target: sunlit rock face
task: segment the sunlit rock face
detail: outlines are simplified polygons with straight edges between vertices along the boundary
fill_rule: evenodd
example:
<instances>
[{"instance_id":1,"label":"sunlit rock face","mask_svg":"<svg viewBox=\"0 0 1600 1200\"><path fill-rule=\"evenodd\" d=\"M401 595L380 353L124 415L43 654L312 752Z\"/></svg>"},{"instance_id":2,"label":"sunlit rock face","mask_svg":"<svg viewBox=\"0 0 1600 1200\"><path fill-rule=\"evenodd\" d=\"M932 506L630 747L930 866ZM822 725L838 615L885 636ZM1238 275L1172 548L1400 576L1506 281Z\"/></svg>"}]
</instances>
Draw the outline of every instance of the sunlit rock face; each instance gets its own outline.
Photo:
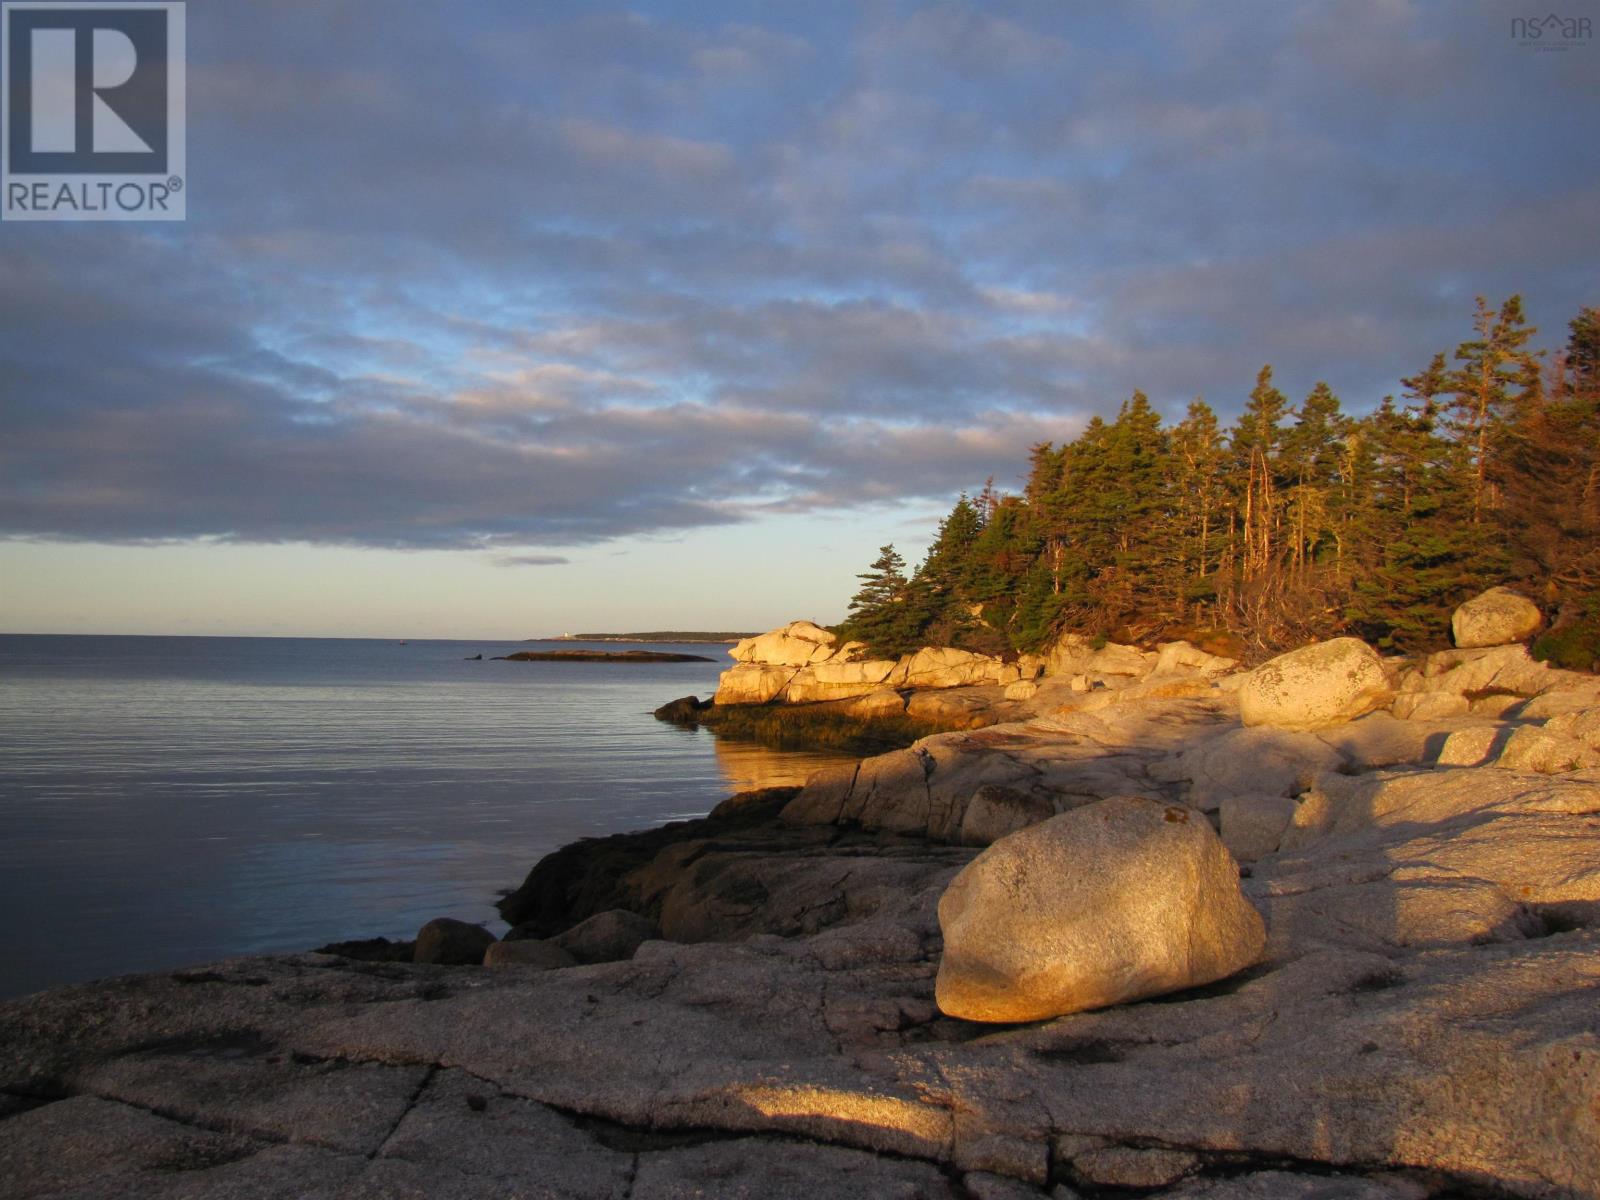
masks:
<instances>
[{"instance_id":1,"label":"sunlit rock face","mask_svg":"<svg viewBox=\"0 0 1600 1200\"><path fill-rule=\"evenodd\" d=\"M799 621L738 643L729 652L736 664L722 675L714 701L719 704L813 703L857 698L888 690L907 691L1005 685L1035 678L1044 670L1044 660L1032 655L1013 663L959 649L926 647L897 659L868 659L866 644L854 641L838 644L836 635L808 621Z\"/></svg>"},{"instance_id":2,"label":"sunlit rock face","mask_svg":"<svg viewBox=\"0 0 1600 1200\"><path fill-rule=\"evenodd\" d=\"M1006 700L1031 701L1041 692L1037 681L1046 676L1082 680L1076 691L1126 688L1142 681L1169 689L1185 683L1202 690L1237 667L1235 660L1209 654L1185 642L1163 643L1158 653L1112 643L1097 646L1081 636L1067 633L1043 654L1023 654L1013 661L954 647L923 647L896 660L867 658L868 648L861 642L838 644L835 635L807 621L798 621L738 643L729 652L737 664L723 675L715 699L717 704L811 703L850 699L886 689L908 692L930 692L977 688L1016 689L1005 694ZM952 723L959 728L970 723L959 717Z\"/></svg>"},{"instance_id":3,"label":"sunlit rock face","mask_svg":"<svg viewBox=\"0 0 1600 1200\"><path fill-rule=\"evenodd\" d=\"M728 652L738 663L750 662L799 667L814 661L823 661L833 655L836 635L808 621L795 621L781 628L739 642Z\"/></svg>"},{"instance_id":4,"label":"sunlit rock face","mask_svg":"<svg viewBox=\"0 0 1600 1200\"><path fill-rule=\"evenodd\" d=\"M1266 940L1262 919L1240 890L1238 867L1204 817L1193 809L1134 797L1118 797L1068 812L995 842L954 879L938 904L945 948L936 983L936 1002L947 1015L985 1022L1026 1022L1102 1007L1217 981L1255 962Z\"/></svg>"},{"instance_id":5,"label":"sunlit rock face","mask_svg":"<svg viewBox=\"0 0 1600 1200\"><path fill-rule=\"evenodd\" d=\"M1208 678L1218 677L1237 668L1238 664L1236 659L1214 655L1200 649L1185 641L1176 641L1161 644L1153 673L1159 675L1183 672L1192 672Z\"/></svg>"},{"instance_id":6,"label":"sunlit rock face","mask_svg":"<svg viewBox=\"0 0 1600 1200\"><path fill-rule=\"evenodd\" d=\"M1067 676L1083 674L1093 679L1119 676L1137 678L1150 673L1155 667L1159 656L1133 647L1116 643L1106 643L1098 648L1088 639L1076 634L1069 633L1063 635L1048 652L1046 669L1048 674Z\"/></svg>"},{"instance_id":7,"label":"sunlit rock face","mask_svg":"<svg viewBox=\"0 0 1600 1200\"><path fill-rule=\"evenodd\" d=\"M1600 680L1589 674L1552 668L1533 659L1522 644L1449 650L1432 653L1401 675L1392 711L1398 717L1416 720L1438 720L1471 714L1492 717L1511 715L1524 719L1545 719L1600 705Z\"/></svg>"},{"instance_id":8,"label":"sunlit rock face","mask_svg":"<svg viewBox=\"0 0 1600 1200\"><path fill-rule=\"evenodd\" d=\"M750 662L739 664L722 673L715 699L718 704L765 704L776 698L788 685L795 675L795 669L759 663Z\"/></svg>"},{"instance_id":9,"label":"sunlit rock face","mask_svg":"<svg viewBox=\"0 0 1600 1200\"><path fill-rule=\"evenodd\" d=\"M1323 728L1348 722L1389 703L1393 694L1383 662L1373 649L1358 638L1344 637L1322 642L1278 656L1250 672L1239 691L1241 719L1246 726L1267 725L1298 730Z\"/></svg>"},{"instance_id":10,"label":"sunlit rock face","mask_svg":"<svg viewBox=\"0 0 1600 1200\"><path fill-rule=\"evenodd\" d=\"M830 660L795 672L783 692L783 698L790 703L844 699L868 695L887 686L885 682L896 667L894 660L836 661Z\"/></svg>"},{"instance_id":11,"label":"sunlit rock face","mask_svg":"<svg viewBox=\"0 0 1600 1200\"><path fill-rule=\"evenodd\" d=\"M1528 599L1507 588L1497 587L1488 590L1459 606L1453 614L1451 623L1453 640L1457 648L1475 648L1499 646L1521 642L1532 636L1542 626L1542 616L1539 609Z\"/></svg>"},{"instance_id":12,"label":"sunlit rock face","mask_svg":"<svg viewBox=\"0 0 1600 1200\"><path fill-rule=\"evenodd\" d=\"M887 680L890 686L914 688L947 688L969 686L987 686L1015 682L1020 678L1017 667L1009 667L999 659L954 648L923 647L914 654L901 659Z\"/></svg>"}]
</instances>

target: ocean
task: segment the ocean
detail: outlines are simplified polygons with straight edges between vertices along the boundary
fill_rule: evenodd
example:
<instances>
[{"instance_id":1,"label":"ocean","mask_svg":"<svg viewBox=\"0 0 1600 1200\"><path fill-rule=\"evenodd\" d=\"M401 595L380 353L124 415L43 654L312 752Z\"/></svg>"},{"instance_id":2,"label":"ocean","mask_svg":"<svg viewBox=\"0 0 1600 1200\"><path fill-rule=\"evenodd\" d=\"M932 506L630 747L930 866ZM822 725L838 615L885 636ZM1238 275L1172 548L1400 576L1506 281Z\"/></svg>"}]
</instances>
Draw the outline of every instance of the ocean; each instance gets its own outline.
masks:
<instances>
[{"instance_id":1,"label":"ocean","mask_svg":"<svg viewBox=\"0 0 1600 1200\"><path fill-rule=\"evenodd\" d=\"M329 941L368 936L411 937L422 922L442 914L503 929L491 905L544 854L576 838L635 829L702 814L724 796L745 788L803 782L810 771L849 759L839 754L772 751L658 723L650 711L674 697L713 692L727 647L322 639L3 635L0 646L0 998L102 976L175 967L238 954L306 950ZM715 662L671 664L496 662L493 655L550 648L651 649L703 654Z\"/></svg>"}]
</instances>

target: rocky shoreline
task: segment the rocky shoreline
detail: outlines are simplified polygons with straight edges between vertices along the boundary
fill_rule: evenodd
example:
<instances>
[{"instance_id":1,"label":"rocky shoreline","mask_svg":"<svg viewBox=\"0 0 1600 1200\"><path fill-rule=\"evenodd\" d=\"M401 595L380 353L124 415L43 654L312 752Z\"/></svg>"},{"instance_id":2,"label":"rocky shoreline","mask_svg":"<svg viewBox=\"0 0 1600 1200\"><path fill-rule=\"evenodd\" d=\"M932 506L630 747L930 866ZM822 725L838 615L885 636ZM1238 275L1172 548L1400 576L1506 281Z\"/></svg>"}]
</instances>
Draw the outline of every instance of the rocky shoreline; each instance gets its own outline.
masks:
<instances>
[{"instance_id":1,"label":"rocky shoreline","mask_svg":"<svg viewBox=\"0 0 1600 1200\"><path fill-rule=\"evenodd\" d=\"M410 955L490 964L366 961L333 953L259 957L62 989L0 1006L0 1175L24 1197L905 1196L990 1198L1159 1195L1198 1200L1600 1197L1600 679L1533 663L1513 632L1474 633L1470 619L1458 649L1403 662L1340 638L1243 672L1191 647L1148 652L1062 641L1032 678L935 689L974 723L789 788L735 796L700 820L576 843L543 859L500 907L514 929L503 942L443 925L422 937ZM1178 935L1167 975L1113 979L1130 999L1074 1011L1059 982L1106 984L1095 955L1041 944L1019 966L1002 955L1034 937L972 873L1006 863L1034 891L1049 872L1129 881L1101 906L1045 922L1142 951ZM1063 1015L1023 1022L950 1016L955 977L990 996L1029 992ZM1230 888L1260 925L1248 962L1196 947ZM1176 841L1195 844L1218 901L1190 897ZM1231 916L1209 946L1251 945L1252 933Z\"/></svg>"}]
</instances>

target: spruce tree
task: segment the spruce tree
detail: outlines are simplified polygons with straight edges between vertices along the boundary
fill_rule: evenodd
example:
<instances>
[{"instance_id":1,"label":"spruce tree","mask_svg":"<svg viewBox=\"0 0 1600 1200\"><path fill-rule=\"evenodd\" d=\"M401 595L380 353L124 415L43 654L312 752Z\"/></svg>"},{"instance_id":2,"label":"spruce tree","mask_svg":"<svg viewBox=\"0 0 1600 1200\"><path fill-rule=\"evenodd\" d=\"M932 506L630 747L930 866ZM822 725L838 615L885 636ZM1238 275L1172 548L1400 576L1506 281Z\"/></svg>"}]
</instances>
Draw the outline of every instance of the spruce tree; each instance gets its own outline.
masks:
<instances>
[{"instance_id":1,"label":"spruce tree","mask_svg":"<svg viewBox=\"0 0 1600 1200\"><path fill-rule=\"evenodd\" d=\"M941 520L936 536L913 580L916 593L912 601L921 608L922 628L936 644L957 645L964 641L973 621L965 608L974 567L973 548L982 527L975 505L963 491L949 514Z\"/></svg>"},{"instance_id":2,"label":"spruce tree","mask_svg":"<svg viewBox=\"0 0 1600 1200\"><path fill-rule=\"evenodd\" d=\"M1201 600L1214 596L1214 586L1206 582L1220 562L1220 536L1227 500L1224 476L1225 448L1215 412L1201 398L1190 403L1184 420L1174 427L1170 440L1180 556L1186 581L1183 593L1187 599Z\"/></svg>"},{"instance_id":3,"label":"spruce tree","mask_svg":"<svg viewBox=\"0 0 1600 1200\"><path fill-rule=\"evenodd\" d=\"M1513 572L1543 584L1540 599L1562 619L1562 609L1577 610L1585 597L1600 593L1600 369L1600 334L1594 309L1584 309L1569 325L1571 336L1552 378L1550 393L1523 391L1514 417L1502 431L1489 478L1504 501L1498 514L1514 557Z\"/></svg>"},{"instance_id":4,"label":"spruce tree","mask_svg":"<svg viewBox=\"0 0 1600 1200\"><path fill-rule=\"evenodd\" d=\"M1297 411L1295 424L1284 433L1282 440L1281 469L1290 487L1286 503L1290 536L1289 568L1302 578L1307 574L1324 539L1333 540L1332 514L1338 503L1334 496L1348 427L1338 399L1326 383L1319 381Z\"/></svg>"},{"instance_id":5,"label":"spruce tree","mask_svg":"<svg viewBox=\"0 0 1600 1200\"><path fill-rule=\"evenodd\" d=\"M1520 295L1512 295L1496 313L1481 296L1476 299L1474 322L1476 337L1459 345L1455 357L1461 365L1452 377L1451 427L1468 451L1472 472L1474 523L1482 523L1486 513L1497 501L1492 489L1495 470L1494 458L1500 447L1501 435L1519 405L1529 402L1539 386L1537 356L1524 348L1536 331L1524 321Z\"/></svg>"},{"instance_id":6,"label":"spruce tree","mask_svg":"<svg viewBox=\"0 0 1600 1200\"><path fill-rule=\"evenodd\" d=\"M903 559L892 543L880 547L879 555L867 571L856 575L862 584L851 600L847 618L839 630L845 638L864 641L872 653L887 657L895 657L914 648L917 632L914 614L909 611L907 604L909 584Z\"/></svg>"},{"instance_id":7,"label":"spruce tree","mask_svg":"<svg viewBox=\"0 0 1600 1200\"><path fill-rule=\"evenodd\" d=\"M1232 432L1230 448L1234 461L1234 487L1240 512L1241 568L1246 581L1267 575L1275 564L1280 516L1278 453L1283 434L1281 422L1288 406L1284 395L1272 384L1273 372L1270 364L1262 366L1239 421Z\"/></svg>"}]
</instances>

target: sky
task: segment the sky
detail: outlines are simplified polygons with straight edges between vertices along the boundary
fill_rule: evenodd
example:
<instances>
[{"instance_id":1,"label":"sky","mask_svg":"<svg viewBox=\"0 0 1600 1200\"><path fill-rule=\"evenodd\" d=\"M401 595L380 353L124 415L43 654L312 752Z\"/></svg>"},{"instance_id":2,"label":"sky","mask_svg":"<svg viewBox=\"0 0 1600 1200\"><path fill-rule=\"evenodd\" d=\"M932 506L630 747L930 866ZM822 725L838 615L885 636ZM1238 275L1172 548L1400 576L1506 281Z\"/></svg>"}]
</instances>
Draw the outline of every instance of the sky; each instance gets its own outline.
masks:
<instances>
[{"instance_id":1,"label":"sky","mask_svg":"<svg viewBox=\"0 0 1600 1200\"><path fill-rule=\"evenodd\" d=\"M1066 440L1140 388L1173 420L1197 394L1231 417L1266 361L1292 399L1322 378L1358 413L1468 334L1474 295L1522 294L1543 346L1559 346L1579 305L1600 303L1599 44L1546 53L1514 40L1511 3L1329 2L585 4L206 0L188 5L188 220L183 223L0 223L0 631L502 638L641 628L764 629L798 617L835 622L882 542L916 559L959 491L1019 486L1031 444ZM1562 2L1561 14L1600 17L1600 2Z\"/></svg>"}]
</instances>

